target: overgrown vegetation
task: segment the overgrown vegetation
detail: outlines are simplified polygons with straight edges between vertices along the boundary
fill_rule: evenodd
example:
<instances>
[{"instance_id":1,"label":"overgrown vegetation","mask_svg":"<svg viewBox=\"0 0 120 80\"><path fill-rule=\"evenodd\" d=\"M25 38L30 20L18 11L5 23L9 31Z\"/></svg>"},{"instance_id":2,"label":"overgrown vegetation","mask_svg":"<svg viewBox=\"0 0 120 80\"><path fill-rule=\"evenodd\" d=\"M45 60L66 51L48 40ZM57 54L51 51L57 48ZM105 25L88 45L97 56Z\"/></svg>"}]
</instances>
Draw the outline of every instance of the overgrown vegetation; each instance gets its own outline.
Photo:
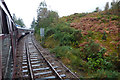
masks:
<instances>
[{"instance_id":1,"label":"overgrown vegetation","mask_svg":"<svg viewBox=\"0 0 120 80\"><path fill-rule=\"evenodd\" d=\"M38 18L36 22L35 31L35 36L37 40L41 42L41 38L39 34L40 33L39 29L44 26L45 30L44 45L42 46L49 48L51 53L55 54L55 56L59 59L63 61L63 63L67 65L73 72L77 72L78 74L84 76L79 78L98 78L102 79L111 78L118 78L120 75L119 69L120 71L119 47L120 43L119 41L118 34L119 34L117 30L118 30L119 21L120 17L119 18L117 10L114 6L119 4L120 2L117 2L113 3L114 1L112 2L112 6L110 9L107 2L106 4L105 11L97 12L98 8L95 12L91 13L76 13L72 15L60 18L58 16L57 12L47 10L47 6L45 2L41 2L39 7L38 10ZM114 14L114 10L116 10L116 14ZM84 75L82 74L80 73L84 73Z\"/></svg>"}]
</instances>

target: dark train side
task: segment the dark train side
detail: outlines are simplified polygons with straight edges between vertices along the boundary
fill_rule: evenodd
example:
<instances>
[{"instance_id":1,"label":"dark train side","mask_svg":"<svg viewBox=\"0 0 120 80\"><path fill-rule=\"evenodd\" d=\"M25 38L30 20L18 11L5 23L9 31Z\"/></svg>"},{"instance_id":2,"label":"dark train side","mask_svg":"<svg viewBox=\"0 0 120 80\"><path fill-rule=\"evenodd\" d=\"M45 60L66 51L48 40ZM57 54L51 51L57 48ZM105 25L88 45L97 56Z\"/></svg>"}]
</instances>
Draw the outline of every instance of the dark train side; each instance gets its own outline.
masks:
<instances>
[{"instance_id":1,"label":"dark train side","mask_svg":"<svg viewBox=\"0 0 120 80\"><path fill-rule=\"evenodd\" d=\"M25 35L30 33L34 31L33 30L21 28L17 28L15 23L14 22L10 13L4 1L2 0L0 0L0 80L3 79L9 79L7 78L11 79L13 78L14 68L16 65L15 66L16 62L16 48L18 40L22 37L20 36L25 36Z\"/></svg>"}]
</instances>

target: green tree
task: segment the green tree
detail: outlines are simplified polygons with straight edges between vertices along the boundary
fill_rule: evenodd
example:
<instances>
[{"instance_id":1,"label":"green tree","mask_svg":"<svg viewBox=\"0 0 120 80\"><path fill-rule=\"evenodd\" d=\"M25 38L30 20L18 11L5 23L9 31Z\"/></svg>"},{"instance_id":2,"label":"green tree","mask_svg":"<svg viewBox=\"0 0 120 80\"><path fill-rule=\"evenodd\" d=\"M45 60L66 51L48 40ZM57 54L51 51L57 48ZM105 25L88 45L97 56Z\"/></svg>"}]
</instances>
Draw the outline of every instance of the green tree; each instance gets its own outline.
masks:
<instances>
[{"instance_id":1,"label":"green tree","mask_svg":"<svg viewBox=\"0 0 120 80\"><path fill-rule=\"evenodd\" d=\"M105 10L106 12L109 8L109 2L107 2L105 6Z\"/></svg>"},{"instance_id":2,"label":"green tree","mask_svg":"<svg viewBox=\"0 0 120 80\"><path fill-rule=\"evenodd\" d=\"M48 10L47 7L47 5L45 1L41 2L37 10L37 25L38 29L40 27L48 27L54 22L59 18L57 17L59 17L57 12Z\"/></svg>"},{"instance_id":3,"label":"green tree","mask_svg":"<svg viewBox=\"0 0 120 80\"><path fill-rule=\"evenodd\" d=\"M14 13L13 15L13 19L16 24L22 26L20 27L25 27L25 25L23 21L23 19L19 18L17 19L16 15Z\"/></svg>"},{"instance_id":4,"label":"green tree","mask_svg":"<svg viewBox=\"0 0 120 80\"><path fill-rule=\"evenodd\" d=\"M111 3L111 9L114 9L115 7L115 3L116 5L115 0L113 0Z\"/></svg>"},{"instance_id":5,"label":"green tree","mask_svg":"<svg viewBox=\"0 0 120 80\"><path fill-rule=\"evenodd\" d=\"M46 18L39 19L38 23L37 23L39 27L44 27L47 28L45 27L50 27L52 23L56 22L58 18L58 13L53 11L48 11L48 14Z\"/></svg>"},{"instance_id":6,"label":"green tree","mask_svg":"<svg viewBox=\"0 0 120 80\"><path fill-rule=\"evenodd\" d=\"M48 19L50 22L51 23L55 22L56 21L57 21L59 16L57 12L53 11L49 11L48 15Z\"/></svg>"},{"instance_id":7,"label":"green tree","mask_svg":"<svg viewBox=\"0 0 120 80\"><path fill-rule=\"evenodd\" d=\"M31 25L31 28L35 28L36 24L35 22L35 18L34 17Z\"/></svg>"},{"instance_id":8,"label":"green tree","mask_svg":"<svg viewBox=\"0 0 120 80\"><path fill-rule=\"evenodd\" d=\"M101 11L98 6L97 8L96 6L96 10L93 12L100 12Z\"/></svg>"},{"instance_id":9,"label":"green tree","mask_svg":"<svg viewBox=\"0 0 120 80\"><path fill-rule=\"evenodd\" d=\"M47 17L48 14L47 5L45 1L41 2L37 10L37 16L38 20L40 20Z\"/></svg>"},{"instance_id":10,"label":"green tree","mask_svg":"<svg viewBox=\"0 0 120 80\"><path fill-rule=\"evenodd\" d=\"M118 0L114 1L116 0L113 0L111 3L111 10L113 14L120 16L120 1Z\"/></svg>"},{"instance_id":11,"label":"green tree","mask_svg":"<svg viewBox=\"0 0 120 80\"><path fill-rule=\"evenodd\" d=\"M16 22L16 24L20 25L21 27L25 27L25 25L23 21L23 19L19 18L18 19Z\"/></svg>"}]
</instances>

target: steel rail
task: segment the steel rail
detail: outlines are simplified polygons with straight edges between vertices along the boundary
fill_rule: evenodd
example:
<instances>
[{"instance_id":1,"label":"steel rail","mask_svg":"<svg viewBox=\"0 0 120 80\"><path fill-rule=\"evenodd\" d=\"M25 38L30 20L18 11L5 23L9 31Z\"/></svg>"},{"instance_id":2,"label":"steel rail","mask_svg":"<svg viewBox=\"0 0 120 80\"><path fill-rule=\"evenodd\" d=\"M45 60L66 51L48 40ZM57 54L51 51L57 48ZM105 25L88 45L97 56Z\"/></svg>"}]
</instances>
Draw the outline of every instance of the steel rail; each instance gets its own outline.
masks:
<instances>
[{"instance_id":1,"label":"steel rail","mask_svg":"<svg viewBox=\"0 0 120 80\"><path fill-rule=\"evenodd\" d=\"M28 45L25 41L26 50L26 54L28 66L28 70L30 74L29 73L31 80L35 80L34 79L33 73L31 65L29 52L28 48L27 44Z\"/></svg>"},{"instance_id":2,"label":"steel rail","mask_svg":"<svg viewBox=\"0 0 120 80\"><path fill-rule=\"evenodd\" d=\"M53 67L49 61L43 56L43 52L42 54L41 52L35 44L32 39L31 37L31 39L33 44L38 51L46 62L47 62L48 66L49 65L51 69L51 71L52 69L55 74L58 80L64 80L62 78Z\"/></svg>"},{"instance_id":3,"label":"steel rail","mask_svg":"<svg viewBox=\"0 0 120 80\"><path fill-rule=\"evenodd\" d=\"M70 72L77 80L80 80L78 76L76 74L75 76L75 72L74 74L66 65L64 65L61 61L57 60L60 64ZM31 36L32 38L32 35ZM32 39L32 41L33 41L33 40Z\"/></svg>"},{"instance_id":4,"label":"steel rail","mask_svg":"<svg viewBox=\"0 0 120 80\"><path fill-rule=\"evenodd\" d=\"M80 80L77 75L76 75L67 67L60 61L59 60L57 61L63 65L61 66L63 66L75 77L76 77L77 80Z\"/></svg>"}]
</instances>

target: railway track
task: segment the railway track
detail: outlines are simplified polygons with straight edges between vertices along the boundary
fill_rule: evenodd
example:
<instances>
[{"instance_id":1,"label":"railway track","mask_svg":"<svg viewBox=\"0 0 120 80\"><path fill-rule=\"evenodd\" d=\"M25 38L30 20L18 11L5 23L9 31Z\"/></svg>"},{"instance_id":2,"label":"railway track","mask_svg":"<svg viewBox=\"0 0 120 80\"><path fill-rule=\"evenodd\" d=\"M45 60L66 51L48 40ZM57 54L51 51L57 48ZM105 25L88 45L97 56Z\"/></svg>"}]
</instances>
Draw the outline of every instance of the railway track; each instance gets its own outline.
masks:
<instances>
[{"instance_id":1,"label":"railway track","mask_svg":"<svg viewBox=\"0 0 120 80\"><path fill-rule=\"evenodd\" d=\"M22 66L22 72L23 78L28 78L32 80L38 79L43 80L43 79L52 80L50 79L59 80L79 80L77 76L69 70L66 66L59 62L50 55L47 52L46 54L43 48L41 49L39 46L32 37L30 34L25 41L25 47L26 53L23 53Z\"/></svg>"}]
</instances>

